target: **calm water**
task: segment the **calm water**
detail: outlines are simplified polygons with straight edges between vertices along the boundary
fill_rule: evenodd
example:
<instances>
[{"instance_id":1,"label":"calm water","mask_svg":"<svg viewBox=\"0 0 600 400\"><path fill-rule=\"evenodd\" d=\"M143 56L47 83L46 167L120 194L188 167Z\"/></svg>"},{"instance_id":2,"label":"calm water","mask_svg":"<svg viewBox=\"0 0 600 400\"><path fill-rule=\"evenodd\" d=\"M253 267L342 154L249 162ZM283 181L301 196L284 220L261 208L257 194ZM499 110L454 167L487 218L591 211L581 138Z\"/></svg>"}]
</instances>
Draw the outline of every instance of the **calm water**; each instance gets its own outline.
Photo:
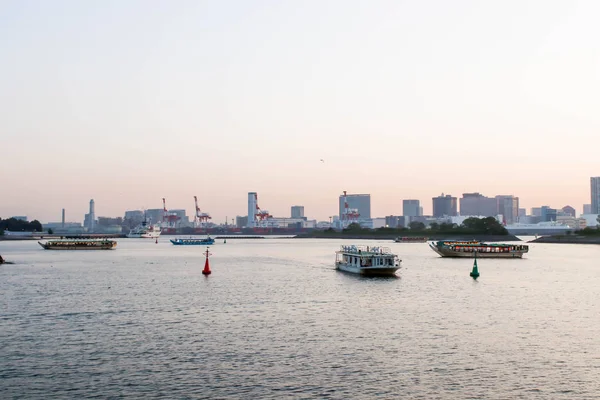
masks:
<instances>
[{"instance_id":1,"label":"calm water","mask_svg":"<svg viewBox=\"0 0 600 400\"><path fill-rule=\"evenodd\" d=\"M44 251L34 242L0 242L0 254L17 264L0 266L0 398L88 398L92 397L179 398L378 398L595 399L600 398L600 246L535 244L524 260L479 260L481 276L477 283L470 278L471 261L440 258L424 244L388 244L403 260L398 279L358 277L333 270L334 252L342 241L278 239L228 241L212 246L211 277L202 276L204 247L173 246L163 237L158 244L142 239L121 239L116 251L76 252ZM376 244L372 240L355 244Z\"/></svg>"}]
</instances>

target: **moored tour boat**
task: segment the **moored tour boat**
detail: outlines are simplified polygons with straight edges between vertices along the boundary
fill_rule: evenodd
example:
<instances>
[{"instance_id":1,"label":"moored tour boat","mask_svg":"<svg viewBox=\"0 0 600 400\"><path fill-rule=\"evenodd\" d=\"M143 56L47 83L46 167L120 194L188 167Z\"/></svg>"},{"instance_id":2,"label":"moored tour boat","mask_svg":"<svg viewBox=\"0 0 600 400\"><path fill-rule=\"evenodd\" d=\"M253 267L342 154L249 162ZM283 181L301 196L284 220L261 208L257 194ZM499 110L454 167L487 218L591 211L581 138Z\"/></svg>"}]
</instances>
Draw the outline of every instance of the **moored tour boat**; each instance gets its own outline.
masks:
<instances>
[{"instance_id":1,"label":"moored tour boat","mask_svg":"<svg viewBox=\"0 0 600 400\"><path fill-rule=\"evenodd\" d=\"M170 239L170 242L174 245L210 245L214 244L215 240L212 238L208 237L206 238L199 239L195 238L183 238Z\"/></svg>"},{"instance_id":2,"label":"moored tour boat","mask_svg":"<svg viewBox=\"0 0 600 400\"><path fill-rule=\"evenodd\" d=\"M114 249L117 245L117 241L105 239L94 240L68 239L66 240L50 240L44 243L38 242L43 249L50 250L109 250Z\"/></svg>"},{"instance_id":3,"label":"moored tour boat","mask_svg":"<svg viewBox=\"0 0 600 400\"><path fill-rule=\"evenodd\" d=\"M529 245L522 245L498 243L487 243L476 241L435 241L429 243L430 248L442 257L464 257L473 258L476 252L478 258L522 258L523 254L527 253L529 249Z\"/></svg>"},{"instance_id":4,"label":"moored tour boat","mask_svg":"<svg viewBox=\"0 0 600 400\"><path fill-rule=\"evenodd\" d=\"M424 243L428 241L428 237L412 237L408 236L410 237L399 237L395 238L394 242L399 243Z\"/></svg>"},{"instance_id":5,"label":"moored tour boat","mask_svg":"<svg viewBox=\"0 0 600 400\"><path fill-rule=\"evenodd\" d=\"M342 245L339 251L336 251L336 262L335 260L336 269L347 272L355 273L368 276L395 276L395 273L400 267L401 260L386 247L368 246Z\"/></svg>"}]
</instances>

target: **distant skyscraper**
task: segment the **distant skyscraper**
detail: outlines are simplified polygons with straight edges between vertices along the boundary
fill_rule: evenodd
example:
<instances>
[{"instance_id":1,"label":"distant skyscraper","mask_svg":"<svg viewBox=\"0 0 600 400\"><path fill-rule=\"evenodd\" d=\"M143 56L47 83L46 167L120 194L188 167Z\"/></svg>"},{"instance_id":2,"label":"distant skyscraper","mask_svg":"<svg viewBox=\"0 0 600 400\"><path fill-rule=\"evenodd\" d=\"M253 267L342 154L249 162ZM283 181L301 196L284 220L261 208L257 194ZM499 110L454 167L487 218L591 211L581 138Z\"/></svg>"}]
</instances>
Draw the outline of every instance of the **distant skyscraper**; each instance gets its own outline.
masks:
<instances>
[{"instance_id":1,"label":"distant skyscraper","mask_svg":"<svg viewBox=\"0 0 600 400\"><path fill-rule=\"evenodd\" d=\"M93 199L91 199L89 205L89 216L87 228L88 228L88 232L93 232L95 228L95 203Z\"/></svg>"},{"instance_id":2,"label":"distant skyscraper","mask_svg":"<svg viewBox=\"0 0 600 400\"><path fill-rule=\"evenodd\" d=\"M62 218L61 227L64 228L65 226L65 210L63 207L62 212Z\"/></svg>"},{"instance_id":3,"label":"distant skyscraper","mask_svg":"<svg viewBox=\"0 0 600 400\"><path fill-rule=\"evenodd\" d=\"M292 206L291 209L291 218L296 218L301 219L299 218L304 218L304 206Z\"/></svg>"},{"instance_id":4,"label":"distant skyscraper","mask_svg":"<svg viewBox=\"0 0 600 400\"><path fill-rule=\"evenodd\" d=\"M477 193L464 193L462 198L460 200L460 212L461 216L483 216L485 217L497 215L497 200L494 198L490 198L482 195L476 192Z\"/></svg>"},{"instance_id":5,"label":"distant skyscraper","mask_svg":"<svg viewBox=\"0 0 600 400\"><path fill-rule=\"evenodd\" d=\"M257 193L255 192L248 192L248 204L247 227L250 228L254 228L255 226L257 210Z\"/></svg>"},{"instance_id":6,"label":"distant skyscraper","mask_svg":"<svg viewBox=\"0 0 600 400\"><path fill-rule=\"evenodd\" d=\"M520 217L524 217L527 216L526 208L519 208L518 216Z\"/></svg>"},{"instance_id":7,"label":"distant skyscraper","mask_svg":"<svg viewBox=\"0 0 600 400\"><path fill-rule=\"evenodd\" d=\"M440 196L432 198L433 208L433 217L456 216L457 214L457 198L450 195L444 195L443 192Z\"/></svg>"},{"instance_id":8,"label":"distant skyscraper","mask_svg":"<svg viewBox=\"0 0 600 400\"><path fill-rule=\"evenodd\" d=\"M600 214L600 177L590 177L591 187L591 214Z\"/></svg>"},{"instance_id":9,"label":"distant skyscraper","mask_svg":"<svg viewBox=\"0 0 600 400\"><path fill-rule=\"evenodd\" d=\"M420 216L420 209L421 209L419 200L407 199L408 200L403 200L403 216L413 217Z\"/></svg>"},{"instance_id":10,"label":"distant skyscraper","mask_svg":"<svg viewBox=\"0 0 600 400\"><path fill-rule=\"evenodd\" d=\"M583 214L592 214L591 210L592 208L591 204L584 204L583 207Z\"/></svg>"},{"instance_id":11,"label":"distant skyscraper","mask_svg":"<svg viewBox=\"0 0 600 400\"><path fill-rule=\"evenodd\" d=\"M511 195L499 195L495 197L496 201L496 207L497 205L496 214L498 215L502 215L506 224L512 224L516 223L518 218L519 202L519 198Z\"/></svg>"},{"instance_id":12,"label":"distant skyscraper","mask_svg":"<svg viewBox=\"0 0 600 400\"><path fill-rule=\"evenodd\" d=\"M357 209L359 214L360 214L359 219L362 220L371 218L371 209L370 194L347 194L346 198L348 203L348 209ZM339 199L339 214L340 220L342 215L344 215L344 196L340 194Z\"/></svg>"}]
</instances>

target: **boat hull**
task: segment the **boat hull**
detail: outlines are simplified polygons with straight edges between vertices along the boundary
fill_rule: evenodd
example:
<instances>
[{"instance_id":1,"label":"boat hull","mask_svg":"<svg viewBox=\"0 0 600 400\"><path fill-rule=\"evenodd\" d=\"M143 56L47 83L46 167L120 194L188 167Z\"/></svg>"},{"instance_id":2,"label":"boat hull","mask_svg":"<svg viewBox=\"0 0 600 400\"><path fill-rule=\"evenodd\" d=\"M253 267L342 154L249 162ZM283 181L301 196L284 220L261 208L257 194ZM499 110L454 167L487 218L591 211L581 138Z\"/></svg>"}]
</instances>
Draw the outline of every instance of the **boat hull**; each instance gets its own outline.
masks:
<instances>
[{"instance_id":1,"label":"boat hull","mask_svg":"<svg viewBox=\"0 0 600 400\"><path fill-rule=\"evenodd\" d=\"M398 276L394 273L401 268L397 266L391 267L358 267L342 263L338 263L335 268L341 271L367 276Z\"/></svg>"},{"instance_id":2,"label":"boat hull","mask_svg":"<svg viewBox=\"0 0 600 400\"><path fill-rule=\"evenodd\" d=\"M126 234L127 238L147 238L152 239L157 238L160 236L160 232L151 232L147 233L141 234L132 233Z\"/></svg>"},{"instance_id":3,"label":"boat hull","mask_svg":"<svg viewBox=\"0 0 600 400\"><path fill-rule=\"evenodd\" d=\"M457 251L442 247L442 248L436 246L430 243L430 248L442 257L455 258L474 258L475 252L469 252ZM522 258L526 251L512 251L510 252L476 252L478 258Z\"/></svg>"},{"instance_id":4,"label":"boat hull","mask_svg":"<svg viewBox=\"0 0 600 400\"><path fill-rule=\"evenodd\" d=\"M48 250L112 250L116 248L116 243L112 244L108 244L99 246L82 246L78 245L72 246L50 245L45 244L38 242L43 249Z\"/></svg>"},{"instance_id":5,"label":"boat hull","mask_svg":"<svg viewBox=\"0 0 600 400\"><path fill-rule=\"evenodd\" d=\"M213 240L203 240L183 241L170 239L170 242L174 245L212 245L216 242Z\"/></svg>"}]
</instances>

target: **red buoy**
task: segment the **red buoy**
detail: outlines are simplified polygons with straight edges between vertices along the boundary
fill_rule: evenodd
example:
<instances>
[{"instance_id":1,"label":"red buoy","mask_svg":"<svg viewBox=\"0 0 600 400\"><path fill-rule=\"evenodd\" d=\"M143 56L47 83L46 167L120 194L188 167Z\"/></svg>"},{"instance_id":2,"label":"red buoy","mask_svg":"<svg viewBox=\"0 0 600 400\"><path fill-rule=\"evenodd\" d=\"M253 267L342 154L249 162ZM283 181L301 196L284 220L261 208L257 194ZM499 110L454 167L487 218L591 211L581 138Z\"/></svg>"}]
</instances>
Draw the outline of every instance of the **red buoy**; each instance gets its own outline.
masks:
<instances>
[{"instance_id":1,"label":"red buoy","mask_svg":"<svg viewBox=\"0 0 600 400\"><path fill-rule=\"evenodd\" d=\"M157 237L155 243L158 244L158 240Z\"/></svg>"},{"instance_id":2,"label":"red buoy","mask_svg":"<svg viewBox=\"0 0 600 400\"><path fill-rule=\"evenodd\" d=\"M209 264L209 255L210 255L208 247L207 248L205 253L206 257L205 264L202 274L207 275L211 274L211 272Z\"/></svg>"}]
</instances>

